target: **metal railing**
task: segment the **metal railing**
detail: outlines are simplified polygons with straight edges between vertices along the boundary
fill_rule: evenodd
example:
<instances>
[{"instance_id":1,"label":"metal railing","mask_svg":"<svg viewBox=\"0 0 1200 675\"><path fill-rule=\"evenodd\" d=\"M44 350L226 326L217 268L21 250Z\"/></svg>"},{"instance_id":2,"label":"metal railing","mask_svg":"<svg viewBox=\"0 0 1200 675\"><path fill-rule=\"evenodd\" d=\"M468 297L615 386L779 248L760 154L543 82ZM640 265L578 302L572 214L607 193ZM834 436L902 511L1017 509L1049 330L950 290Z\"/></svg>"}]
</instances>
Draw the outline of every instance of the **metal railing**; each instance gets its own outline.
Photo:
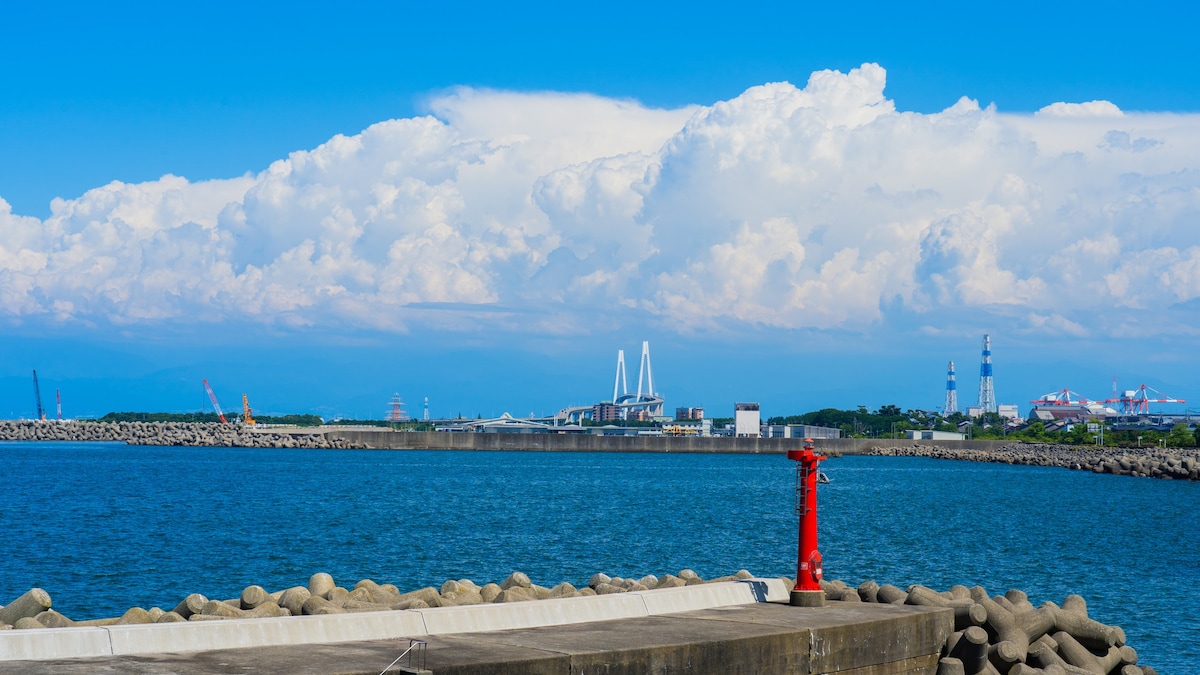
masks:
<instances>
[{"instance_id":1,"label":"metal railing","mask_svg":"<svg viewBox=\"0 0 1200 675\"><path fill-rule=\"evenodd\" d=\"M405 668L410 671L422 671L426 670L426 650L427 644L424 640L410 639L408 648L402 653L391 663L381 671L380 675L384 675L389 670L407 656L408 660Z\"/></svg>"}]
</instances>

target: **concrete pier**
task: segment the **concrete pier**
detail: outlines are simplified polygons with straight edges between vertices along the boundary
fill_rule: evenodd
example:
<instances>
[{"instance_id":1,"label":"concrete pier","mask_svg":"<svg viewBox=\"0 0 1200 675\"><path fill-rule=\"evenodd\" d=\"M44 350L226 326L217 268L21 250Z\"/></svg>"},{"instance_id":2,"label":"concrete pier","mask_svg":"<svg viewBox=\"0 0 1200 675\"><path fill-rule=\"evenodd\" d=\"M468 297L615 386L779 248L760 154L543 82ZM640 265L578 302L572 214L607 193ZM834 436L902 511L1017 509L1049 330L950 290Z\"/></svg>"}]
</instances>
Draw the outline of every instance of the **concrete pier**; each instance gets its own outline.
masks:
<instances>
[{"instance_id":1,"label":"concrete pier","mask_svg":"<svg viewBox=\"0 0 1200 675\"><path fill-rule=\"evenodd\" d=\"M434 608L369 614L242 620L276 627L237 632L251 637L234 649L202 631L227 622L134 626L142 632L108 628L111 649L123 644L124 654L75 658L55 657L0 661L0 673L61 674L107 673L200 675L212 673L336 673L377 675L404 651L412 637L426 641L425 668L437 675L539 673L686 673L693 675L740 673L900 675L906 673L932 675L953 627L954 611L948 608L862 603L836 603L820 608L789 607L784 586L776 579L753 583L735 582L588 598L513 603L503 606ZM341 641L307 643L279 633L283 630L315 631ZM27 631L48 641L71 630L102 631L92 628ZM178 639L195 629L193 651L181 651ZM97 637L71 639L103 649ZM380 630L382 615L389 615L391 628Z\"/></svg>"}]
</instances>

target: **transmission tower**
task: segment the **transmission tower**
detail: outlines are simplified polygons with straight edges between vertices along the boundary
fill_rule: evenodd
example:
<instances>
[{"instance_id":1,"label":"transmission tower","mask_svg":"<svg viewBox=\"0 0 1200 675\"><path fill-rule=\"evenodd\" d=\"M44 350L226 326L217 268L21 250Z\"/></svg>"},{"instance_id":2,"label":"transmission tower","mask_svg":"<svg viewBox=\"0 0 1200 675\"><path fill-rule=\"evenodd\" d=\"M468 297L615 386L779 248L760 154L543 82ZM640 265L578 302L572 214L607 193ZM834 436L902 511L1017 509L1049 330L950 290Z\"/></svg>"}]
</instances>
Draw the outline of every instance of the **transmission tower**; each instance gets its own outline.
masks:
<instances>
[{"instance_id":1,"label":"transmission tower","mask_svg":"<svg viewBox=\"0 0 1200 675\"><path fill-rule=\"evenodd\" d=\"M990 343L990 336L985 334L983 338L981 361L979 391L979 407L983 413L994 413L998 411L994 390Z\"/></svg>"},{"instance_id":2,"label":"transmission tower","mask_svg":"<svg viewBox=\"0 0 1200 675\"><path fill-rule=\"evenodd\" d=\"M399 394L395 393L389 404L389 407L385 415L385 420L389 422L406 422L410 420L408 413L404 409L402 400Z\"/></svg>"},{"instance_id":3,"label":"transmission tower","mask_svg":"<svg viewBox=\"0 0 1200 675\"><path fill-rule=\"evenodd\" d=\"M943 414L947 416L958 412L954 363L951 359L948 366L946 392L944 410Z\"/></svg>"}]
</instances>

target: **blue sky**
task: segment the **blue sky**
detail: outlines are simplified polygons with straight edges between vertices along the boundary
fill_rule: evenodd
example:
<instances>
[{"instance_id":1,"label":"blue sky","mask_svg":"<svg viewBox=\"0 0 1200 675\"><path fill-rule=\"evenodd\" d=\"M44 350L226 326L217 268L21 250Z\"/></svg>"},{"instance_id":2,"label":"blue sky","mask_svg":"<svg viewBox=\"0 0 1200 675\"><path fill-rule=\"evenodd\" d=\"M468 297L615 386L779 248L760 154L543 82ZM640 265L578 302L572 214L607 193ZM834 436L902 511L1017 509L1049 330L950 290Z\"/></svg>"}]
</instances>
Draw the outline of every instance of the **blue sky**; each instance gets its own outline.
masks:
<instances>
[{"instance_id":1,"label":"blue sky","mask_svg":"<svg viewBox=\"0 0 1200 675\"><path fill-rule=\"evenodd\" d=\"M259 411L379 415L394 391L416 412L427 395L434 415L548 412L608 396L617 348L635 356L643 339L651 340L656 383L670 405L702 405L719 415L737 400L762 400L767 415L857 404L933 408L942 404L945 361L956 360L961 404L973 403L981 335L992 334L998 399L1017 404L1062 387L1105 398L1115 373L1122 388L1145 384L1193 400L1200 285L1197 170L1200 93L1192 34L1198 10L1185 4L1010 3L1002 9L943 4L743 5L736 9L677 4L606 3L602 8L528 2L517 9L487 4L313 3L180 5L52 3L0 9L0 220L0 417L32 415L31 369L38 368L47 403L59 387L67 415L97 415L112 410L196 410L205 405L199 379L207 376L228 408L246 391Z\"/></svg>"}]
</instances>

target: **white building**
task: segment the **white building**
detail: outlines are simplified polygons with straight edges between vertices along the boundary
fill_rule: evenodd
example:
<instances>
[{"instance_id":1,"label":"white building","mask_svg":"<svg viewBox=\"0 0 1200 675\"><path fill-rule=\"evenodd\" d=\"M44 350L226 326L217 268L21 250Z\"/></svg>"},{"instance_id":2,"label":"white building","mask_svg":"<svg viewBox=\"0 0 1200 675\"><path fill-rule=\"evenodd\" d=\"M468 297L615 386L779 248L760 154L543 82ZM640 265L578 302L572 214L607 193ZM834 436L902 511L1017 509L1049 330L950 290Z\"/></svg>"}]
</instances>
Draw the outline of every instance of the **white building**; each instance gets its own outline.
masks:
<instances>
[{"instance_id":1,"label":"white building","mask_svg":"<svg viewBox=\"0 0 1200 675\"><path fill-rule=\"evenodd\" d=\"M931 430L909 430L906 437L911 440L964 440L964 434L956 432L950 432Z\"/></svg>"},{"instance_id":2,"label":"white building","mask_svg":"<svg viewBox=\"0 0 1200 675\"><path fill-rule=\"evenodd\" d=\"M735 436L740 437L760 437L760 428L761 422L760 411L760 407L758 403L735 403Z\"/></svg>"},{"instance_id":3,"label":"white building","mask_svg":"<svg viewBox=\"0 0 1200 675\"><path fill-rule=\"evenodd\" d=\"M802 439L806 438L819 439L835 439L841 437L840 429L835 428L807 425L765 425L765 437L774 438Z\"/></svg>"}]
</instances>

